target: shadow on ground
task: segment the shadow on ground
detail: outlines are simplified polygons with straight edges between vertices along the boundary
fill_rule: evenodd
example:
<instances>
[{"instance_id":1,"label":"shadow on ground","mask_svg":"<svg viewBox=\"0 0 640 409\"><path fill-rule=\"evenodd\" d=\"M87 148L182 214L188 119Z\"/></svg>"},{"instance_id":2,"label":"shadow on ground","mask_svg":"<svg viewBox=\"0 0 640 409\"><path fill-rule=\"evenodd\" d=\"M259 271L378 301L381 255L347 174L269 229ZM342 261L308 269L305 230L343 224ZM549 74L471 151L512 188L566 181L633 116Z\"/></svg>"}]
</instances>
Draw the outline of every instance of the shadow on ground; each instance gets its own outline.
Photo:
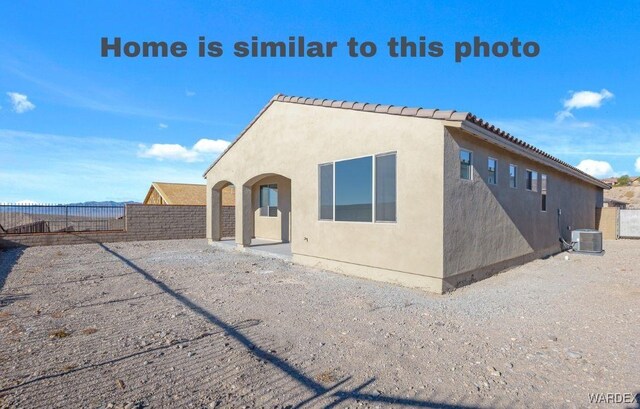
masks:
<instances>
[{"instance_id":1,"label":"shadow on ground","mask_svg":"<svg viewBox=\"0 0 640 409\"><path fill-rule=\"evenodd\" d=\"M308 405L313 405L316 400L329 397L334 401L324 407L330 408L339 406L347 401L354 400L372 403L391 404L398 406L452 409L463 409L473 407L448 404L448 403L371 394L362 391L375 383L376 378L371 378L357 386L349 389L344 387L352 377L347 377L330 386L325 386L293 366L274 353L267 350L258 345L241 331L241 327L229 324L219 317L203 308L188 298L176 292L162 281L156 278L143 269L114 250L101 243L98 243L103 249L118 259L144 278L152 283L168 295L193 312L199 315L244 346L248 352L260 360L267 362L313 395L297 403L291 402L294 407L302 407Z\"/></svg>"},{"instance_id":2,"label":"shadow on ground","mask_svg":"<svg viewBox=\"0 0 640 409\"><path fill-rule=\"evenodd\" d=\"M7 278L11 272L14 266L18 261L24 252L23 246L18 248L15 248L0 250L0 291L3 289ZM2 293L0 296L0 308L4 307L14 302L27 298L29 294L10 294Z\"/></svg>"},{"instance_id":3,"label":"shadow on ground","mask_svg":"<svg viewBox=\"0 0 640 409\"><path fill-rule=\"evenodd\" d=\"M0 408L5 397L20 406L41 407L62 407L78 399L88 405L105 399L138 401L144 406L147 399L155 406L181 407L193 402L192 393L194 389L215 391L213 400L230 407L257 401L256 406L283 407L343 407L357 402L370 406L416 407L450 409L469 409L481 406L477 405L447 403L447 396L432 396L427 399L410 398L386 394L375 390L376 376L365 377L361 374L347 375L329 380L314 375L314 368L305 357L294 358L259 331L260 320L229 322L190 299L180 289L172 287L114 249L102 243L96 243L105 253L105 258L112 256L124 265L126 270L117 275L95 274L88 278L69 280L75 283L140 277L156 288L149 293L96 302L87 300L67 307L61 314L74 314L77 308L98 308L108 305L120 305L123 312L118 318L129 321L137 315L150 313L159 316L172 309L188 310L208 323L206 330L164 345L157 344L137 350L130 349L99 356L95 355L83 362L80 353L45 363L41 372L33 368L17 371L0 384ZM122 349L129 333L133 333L130 322L123 322L112 328L110 333L99 332L100 338L71 337L62 342L77 342L73 348L83 351L99 350L99 345L115 345ZM23 250L14 249L2 253L2 284L21 255ZM181 385L186 379L192 383L173 397L161 396L165 391L153 388L152 384ZM50 338L50 335L35 334L20 340L21 348L31 348L39 340ZM134 303L146 299L153 300L152 310L138 310ZM190 344L194 346L195 356L202 360L189 360L186 349ZM231 395L228 385L250 385L249 390L243 390L241 386ZM265 404L276 400L286 405ZM163 362L156 367L154 361ZM121 378L128 382L121 385ZM259 386L252 387L258 380Z\"/></svg>"}]
</instances>

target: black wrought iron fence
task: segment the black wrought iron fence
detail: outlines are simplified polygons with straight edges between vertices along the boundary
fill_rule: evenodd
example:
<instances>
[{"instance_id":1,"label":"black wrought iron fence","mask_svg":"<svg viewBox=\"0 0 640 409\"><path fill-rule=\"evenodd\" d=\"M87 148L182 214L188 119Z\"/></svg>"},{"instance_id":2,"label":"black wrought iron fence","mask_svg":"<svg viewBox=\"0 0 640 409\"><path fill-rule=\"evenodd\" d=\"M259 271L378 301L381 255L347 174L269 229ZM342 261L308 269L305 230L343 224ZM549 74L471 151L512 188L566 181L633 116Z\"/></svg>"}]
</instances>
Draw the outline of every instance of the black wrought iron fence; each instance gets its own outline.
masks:
<instances>
[{"instance_id":1,"label":"black wrought iron fence","mask_svg":"<svg viewBox=\"0 0 640 409\"><path fill-rule=\"evenodd\" d=\"M69 232L92 231L120 231L125 230L125 218L126 210L125 206L101 206L30 204L0 204L0 232L7 234L31 233Z\"/></svg>"}]
</instances>

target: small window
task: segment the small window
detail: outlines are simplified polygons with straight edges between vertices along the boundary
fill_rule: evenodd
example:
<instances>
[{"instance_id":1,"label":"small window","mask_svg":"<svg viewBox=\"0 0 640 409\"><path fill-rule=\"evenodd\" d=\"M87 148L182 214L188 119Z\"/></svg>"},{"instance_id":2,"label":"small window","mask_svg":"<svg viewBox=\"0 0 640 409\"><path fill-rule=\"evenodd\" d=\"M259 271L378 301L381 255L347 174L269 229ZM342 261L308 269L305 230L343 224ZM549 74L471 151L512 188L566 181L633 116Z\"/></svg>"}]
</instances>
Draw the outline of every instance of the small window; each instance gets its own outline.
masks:
<instances>
[{"instance_id":1,"label":"small window","mask_svg":"<svg viewBox=\"0 0 640 409\"><path fill-rule=\"evenodd\" d=\"M277 186L275 183L270 185L264 185L260 186L260 216L271 217L277 217L278 195Z\"/></svg>"},{"instance_id":2,"label":"small window","mask_svg":"<svg viewBox=\"0 0 640 409\"><path fill-rule=\"evenodd\" d=\"M537 171L527 170L526 189L534 192L538 190L538 175Z\"/></svg>"},{"instance_id":3,"label":"small window","mask_svg":"<svg viewBox=\"0 0 640 409\"><path fill-rule=\"evenodd\" d=\"M370 156L359 158L335 162L335 221L373 222L373 158Z\"/></svg>"},{"instance_id":4,"label":"small window","mask_svg":"<svg viewBox=\"0 0 640 409\"><path fill-rule=\"evenodd\" d=\"M487 182L494 185L497 184L497 170L498 162L496 159L489 157L487 166L488 168L488 177Z\"/></svg>"},{"instance_id":5,"label":"small window","mask_svg":"<svg viewBox=\"0 0 640 409\"><path fill-rule=\"evenodd\" d=\"M320 187L319 198L319 220L333 220L333 162L328 164L319 165L319 183Z\"/></svg>"},{"instance_id":6,"label":"small window","mask_svg":"<svg viewBox=\"0 0 640 409\"><path fill-rule=\"evenodd\" d=\"M467 180L472 180L473 171L472 158L472 152L467 150L461 149L459 154L460 160L460 178Z\"/></svg>"},{"instance_id":7,"label":"small window","mask_svg":"<svg viewBox=\"0 0 640 409\"><path fill-rule=\"evenodd\" d=\"M375 161L375 221L396 222L396 153L377 155Z\"/></svg>"},{"instance_id":8,"label":"small window","mask_svg":"<svg viewBox=\"0 0 640 409\"><path fill-rule=\"evenodd\" d=\"M509 169L509 186L512 188L517 188L517 179L518 169L516 165L510 164Z\"/></svg>"},{"instance_id":9,"label":"small window","mask_svg":"<svg viewBox=\"0 0 640 409\"><path fill-rule=\"evenodd\" d=\"M544 212L548 211L547 210L547 175L543 174L540 175L541 179L541 210Z\"/></svg>"}]
</instances>

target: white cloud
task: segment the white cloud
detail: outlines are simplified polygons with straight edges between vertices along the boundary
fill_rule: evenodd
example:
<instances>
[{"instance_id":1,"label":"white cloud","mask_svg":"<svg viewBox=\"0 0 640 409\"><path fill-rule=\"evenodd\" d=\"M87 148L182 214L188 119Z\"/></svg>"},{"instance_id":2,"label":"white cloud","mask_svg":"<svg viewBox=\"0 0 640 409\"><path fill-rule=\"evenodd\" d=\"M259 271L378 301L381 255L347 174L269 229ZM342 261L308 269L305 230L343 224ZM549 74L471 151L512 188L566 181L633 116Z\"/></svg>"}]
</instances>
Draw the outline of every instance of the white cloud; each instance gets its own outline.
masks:
<instances>
[{"instance_id":1,"label":"white cloud","mask_svg":"<svg viewBox=\"0 0 640 409\"><path fill-rule=\"evenodd\" d=\"M208 159L213 159L213 156L221 153L229 146L229 142L221 139L216 140L206 139L199 139L194 146L190 149L178 144L152 144L150 148L143 144L139 145L139 151L138 156L148 158L154 158L160 160L173 160L189 162L198 162L204 160L206 155Z\"/></svg>"},{"instance_id":2,"label":"white cloud","mask_svg":"<svg viewBox=\"0 0 640 409\"><path fill-rule=\"evenodd\" d=\"M616 175L612 167L608 162L604 161L600 161L589 159L585 159L580 162L576 167L586 173L597 178L602 178Z\"/></svg>"},{"instance_id":3,"label":"white cloud","mask_svg":"<svg viewBox=\"0 0 640 409\"><path fill-rule=\"evenodd\" d=\"M584 91L574 92L569 99L564 101L564 105L565 109L578 109L590 107L593 108L599 108L604 100L610 99L614 97L613 93L605 89L604 89L599 92L588 91Z\"/></svg>"},{"instance_id":4,"label":"white cloud","mask_svg":"<svg viewBox=\"0 0 640 409\"><path fill-rule=\"evenodd\" d=\"M33 205L38 204L40 203L30 200L26 199L28 200L21 200L16 202L16 204L21 205Z\"/></svg>"},{"instance_id":5,"label":"white cloud","mask_svg":"<svg viewBox=\"0 0 640 409\"><path fill-rule=\"evenodd\" d=\"M635 170L636 172L640 172L640 157L638 157L635 162L634 167L635 165Z\"/></svg>"},{"instance_id":6,"label":"white cloud","mask_svg":"<svg viewBox=\"0 0 640 409\"><path fill-rule=\"evenodd\" d=\"M159 123L158 127L160 130L167 129L168 127L168 125L164 123Z\"/></svg>"},{"instance_id":7,"label":"white cloud","mask_svg":"<svg viewBox=\"0 0 640 409\"><path fill-rule=\"evenodd\" d=\"M40 203L73 203L91 200L142 201L152 181L159 180L170 182L193 183L202 183L203 162L198 162L149 160L137 157L139 142L116 138L81 135L74 136L36 133L4 129L0 125L0 157L6 156L12 158L11 166L0 166L0 201L15 202L27 199Z\"/></svg>"},{"instance_id":8,"label":"white cloud","mask_svg":"<svg viewBox=\"0 0 640 409\"><path fill-rule=\"evenodd\" d=\"M220 153L224 151L229 145L228 141L218 139L218 140L205 139L201 139L194 145L193 150L202 153Z\"/></svg>"},{"instance_id":9,"label":"white cloud","mask_svg":"<svg viewBox=\"0 0 640 409\"><path fill-rule=\"evenodd\" d=\"M185 90L185 95L188 97L192 97L196 95L196 92L188 90Z\"/></svg>"},{"instance_id":10,"label":"white cloud","mask_svg":"<svg viewBox=\"0 0 640 409\"><path fill-rule=\"evenodd\" d=\"M155 158L161 160L167 159L170 160L177 160L189 162L194 162L199 160L198 153L188 149L181 145L177 144L153 144L148 148L144 145L140 145L141 152L140 152L139 156L144 157Z\"/></svg>"},{"instance_id":11,"label":"white cloud","mask_svg":"<svg viewBox=\"0 0 640 409\"><path fill-rule=\"evenodd\" d=\"M14 111L19 114L27 112L31 110L35 109L36 105L29 101L26 95L15 92L6 92L9 97Z\"/></svg>"},{"instance_id":12,"label":"white cloud","mask_svg":"<svg viewBox=\"0 0 640 409\"><path fill-rule=\"evenodd\" d=\"M613 98L614 94L604 88L600 92L588 91L583 91L571 92L571 96L563 102L564 110L560 111L556 113L556 119L561 121L567 118L572 118L573 114L572 111L576 109L591 108L599 108L603 103L605 101Z\"/></svg>"}]
</instances>

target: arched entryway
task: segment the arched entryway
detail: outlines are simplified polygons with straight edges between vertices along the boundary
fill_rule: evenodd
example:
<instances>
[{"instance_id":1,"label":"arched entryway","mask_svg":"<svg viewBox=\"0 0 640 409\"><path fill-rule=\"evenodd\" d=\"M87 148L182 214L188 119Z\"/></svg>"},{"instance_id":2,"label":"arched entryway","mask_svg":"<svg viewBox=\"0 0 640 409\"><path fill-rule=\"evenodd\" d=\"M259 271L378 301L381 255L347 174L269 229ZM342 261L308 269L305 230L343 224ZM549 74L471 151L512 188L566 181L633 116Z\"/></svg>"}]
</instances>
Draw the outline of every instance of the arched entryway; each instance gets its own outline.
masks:
<instances>
[{"instance_id":1,"label":"arched entryway","mask_svg":"<svg viewBox=\"0 0 640 409\"><path fill-rule=\"evenodd\" d=\"M281 175L269 173L253 177L243 184L242 235L242 240L239 240L236 234L236 243L249 247L253 244L288 243L291 237L291 180Z\"/></svg>"},{"instance_id":2,"label":"arched entryway","mask_svg":"<svg viewBox=\"0 0 640 409\"><path fill-rule=\"evenodd\" d=\"M290 244L292 228L292 220L291 179L276 173L264 173L253 177L243 183L239 182L235 184L228 180L222 180L213 184L210 193L208 227L208 238L212 241L227 245L235 242L236 246L243 248L255 247L255 249L287 257L291 256ZM233 237L229 236L230 211L234 214L233 221L234 228ZM235 206L232 207L228 200L229 194L233 195Z\"/></svg>"},{"instance_id":3,"label":"arched entryway","mask_svg":"<svg viewBox=\"0 0 640 409\"><path fill-rule=\"evenodd\" d=\"M213 186L211 193L211 239L215 241L233 239L236 234L236 199L235 186L230 181L220 181Z\"/></svg>"}]
</instances>

